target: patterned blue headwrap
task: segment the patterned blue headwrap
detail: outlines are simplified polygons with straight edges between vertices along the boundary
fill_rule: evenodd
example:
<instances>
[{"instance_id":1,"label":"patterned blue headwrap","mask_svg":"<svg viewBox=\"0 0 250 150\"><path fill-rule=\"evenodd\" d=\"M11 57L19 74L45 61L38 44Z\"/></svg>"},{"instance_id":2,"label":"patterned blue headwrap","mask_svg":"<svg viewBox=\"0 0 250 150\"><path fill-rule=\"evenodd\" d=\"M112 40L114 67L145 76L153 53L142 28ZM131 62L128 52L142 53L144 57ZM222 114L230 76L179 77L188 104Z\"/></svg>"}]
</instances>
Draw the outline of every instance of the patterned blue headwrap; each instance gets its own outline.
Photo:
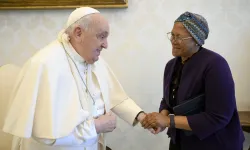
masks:
<instances>
[{"instance_id":1,"label":"patterned blue headwrap","mask_svg":"<svg viewBox=\"0 0 250 150\"><path fill-rule=\"evenodd\" d=\"M181 22L188 31L196 41L199 45L203 45L205 40L207 39L209 33L209 29L208 24L205 18L200 15L189 12L185 12L176 19L175 22Z\"/></svg>"}]
</instances>

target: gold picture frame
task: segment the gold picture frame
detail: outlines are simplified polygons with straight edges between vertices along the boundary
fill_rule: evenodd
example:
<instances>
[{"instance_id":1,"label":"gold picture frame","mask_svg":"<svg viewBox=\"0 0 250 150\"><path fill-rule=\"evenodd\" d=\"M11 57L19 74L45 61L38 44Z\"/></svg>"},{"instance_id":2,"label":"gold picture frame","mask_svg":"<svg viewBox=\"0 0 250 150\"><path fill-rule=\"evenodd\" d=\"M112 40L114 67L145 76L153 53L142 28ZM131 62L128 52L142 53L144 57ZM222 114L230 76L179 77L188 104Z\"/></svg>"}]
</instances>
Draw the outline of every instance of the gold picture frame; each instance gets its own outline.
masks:
<instances>
[{"instance_id":1,"label":"gold picture frame","mask_svg":"<svg viewBox=\"0 0 250 150\"><path fill-rule=\"evenodd\" d=\"M67 9L80 7L85 6L87 6L95 8L127 8L128 6L128 0L0 0L0 10L13 9Z\"/></svg>"}]
</instances>

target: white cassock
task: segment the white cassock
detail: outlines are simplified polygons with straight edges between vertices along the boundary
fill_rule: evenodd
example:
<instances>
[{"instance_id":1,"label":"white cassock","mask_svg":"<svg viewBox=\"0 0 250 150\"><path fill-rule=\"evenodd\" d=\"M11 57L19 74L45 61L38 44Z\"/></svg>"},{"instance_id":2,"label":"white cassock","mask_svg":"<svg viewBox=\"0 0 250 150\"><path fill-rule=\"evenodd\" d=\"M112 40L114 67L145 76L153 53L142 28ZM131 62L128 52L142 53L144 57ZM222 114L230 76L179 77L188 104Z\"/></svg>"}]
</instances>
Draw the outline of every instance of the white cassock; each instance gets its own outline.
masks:
<instances>
[{"instance_id":1,"label":"white cassock","mask_svg":"<svg viewBox=\"0 0 250 150\"><path fill-rule=\"evenodd\" d=\"M9 133L15 136L13 142L13 149L18 150L98 150L105 148L105 135L96 133L94 118L110 111L110 110L122 119L132 125L136 125L135 117L142 109L136 105L134 101L127 96L117 79L103 59L101 59L93 64L86 64L80 55L76 52L68 41L66 34L63 34L62 38L53 42L41 50L26 62L19 75L11 98L12 103L7 115L3 129L4 132Z\"/></svg>"},{"instance_id":2,"label":"white cassock","mask_svg":"<svg viewBox=\"0 0 250 150\"><path fill-rule=\"evenodd\" d=\"M21 68L12 64L6 64L8 65L0 66L0 126L1 130L3 128L4 120L6 113L7 112L10 100L10 96L14 85L17 78L17 74L19 73L20 69ZM12 138L13 138L12 136L1 131L0 132L0 150L10 150L11 148Z\"/></svg>"}]
</instances>

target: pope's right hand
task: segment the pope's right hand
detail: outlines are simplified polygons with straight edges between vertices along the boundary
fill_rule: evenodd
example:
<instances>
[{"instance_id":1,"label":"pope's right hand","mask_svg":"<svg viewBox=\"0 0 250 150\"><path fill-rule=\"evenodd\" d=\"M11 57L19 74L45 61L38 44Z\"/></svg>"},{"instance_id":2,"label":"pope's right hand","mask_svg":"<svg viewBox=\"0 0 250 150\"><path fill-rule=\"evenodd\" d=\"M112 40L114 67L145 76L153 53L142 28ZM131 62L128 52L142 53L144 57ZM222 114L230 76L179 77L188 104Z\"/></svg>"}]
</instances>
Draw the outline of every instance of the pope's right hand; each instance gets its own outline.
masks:
<instances>
[{"instance_id":1,"label":"pope's right hand","mask_svg":"<svg viewBox=\"0 0 250 150\"><path fill-rule=\"evenodd\" d=\"M102 115L96 119L94 120L95 124L95 127L98 134L100 133L104 133L111 132L116 128L116 116L111 112L108 113L103 115Z\"/></svg>"}]
</instances>

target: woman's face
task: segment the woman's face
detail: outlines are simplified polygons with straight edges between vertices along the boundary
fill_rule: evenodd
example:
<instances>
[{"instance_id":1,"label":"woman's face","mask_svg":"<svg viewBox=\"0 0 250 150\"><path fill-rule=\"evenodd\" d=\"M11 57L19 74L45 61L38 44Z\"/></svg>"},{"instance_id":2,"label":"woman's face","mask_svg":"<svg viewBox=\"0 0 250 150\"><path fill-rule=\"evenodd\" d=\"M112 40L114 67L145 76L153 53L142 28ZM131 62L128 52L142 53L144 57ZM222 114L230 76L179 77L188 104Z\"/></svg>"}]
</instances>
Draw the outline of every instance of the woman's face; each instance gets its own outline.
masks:
<instances>
[{"instance_id":1,"label":"woman's face","mask_svg":"<svg viewBox=\"0 0 250 150\"><path fill-rule=\"evenodd\" d=\"M171 39L172 47L172 55L176 57L189 57L191 53L192 55L193 50L197 47L196 42L192 37L191 35L186 29L183 25L183 24L178 22L174 24L171 34L172 35Z\"/></svg>"}]
</instances>

